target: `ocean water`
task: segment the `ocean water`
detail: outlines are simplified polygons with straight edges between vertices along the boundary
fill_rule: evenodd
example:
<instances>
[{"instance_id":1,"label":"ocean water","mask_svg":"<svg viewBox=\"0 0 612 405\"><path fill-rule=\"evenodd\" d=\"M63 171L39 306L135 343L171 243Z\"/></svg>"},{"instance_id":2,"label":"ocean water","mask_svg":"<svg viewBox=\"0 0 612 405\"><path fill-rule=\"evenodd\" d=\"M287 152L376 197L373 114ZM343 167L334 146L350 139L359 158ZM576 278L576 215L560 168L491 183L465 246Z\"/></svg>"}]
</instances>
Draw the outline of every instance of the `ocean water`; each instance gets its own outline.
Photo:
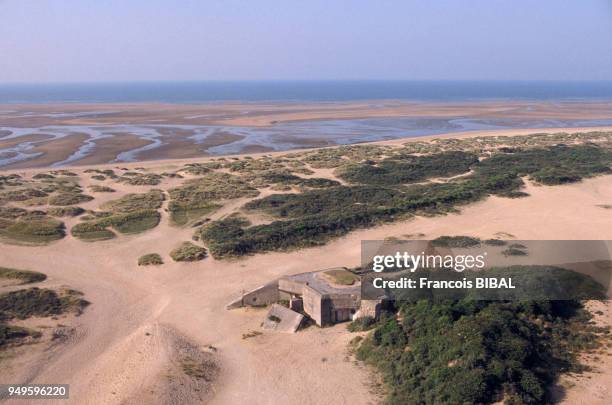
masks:
<instances>
[{"instance_id":1,"label":"ocean water","mask_svg":"<svg viewBox=\"0 0 612 405\"><path fill-rule=\"evenodd\" d=\"M56 102L75 103L150 102L185 103L204 103L228 101L256 102L267 101L271 102L336 101L389 99L433 101L445 101L510 99L531 100L612 100L612 82L507 81L213 81L203 82L148 82L112 83L31 84L0 84L0 104L23 103L52 103Z\"/></svg>"}]
</instances>

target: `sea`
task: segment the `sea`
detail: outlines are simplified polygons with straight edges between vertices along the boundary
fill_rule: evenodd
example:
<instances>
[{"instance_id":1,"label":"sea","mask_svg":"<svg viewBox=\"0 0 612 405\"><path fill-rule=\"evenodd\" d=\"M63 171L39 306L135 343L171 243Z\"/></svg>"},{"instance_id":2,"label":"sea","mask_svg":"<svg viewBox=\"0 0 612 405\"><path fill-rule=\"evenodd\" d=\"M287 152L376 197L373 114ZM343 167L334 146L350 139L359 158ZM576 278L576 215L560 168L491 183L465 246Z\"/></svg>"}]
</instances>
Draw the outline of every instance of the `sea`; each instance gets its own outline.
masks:
<instances>
[{"instance_id":1,"label":"sea","mask_svg":"<svg viewBox=\"0 0 612 405\"><path fill-rule=\"evenodd\" d=\"M33 103L121 103L144 102L177 103L208 103L234 101L249 102L330 102L385 99L435 101L504 100L612 100L612 81L412 81L368 80L357 81L339 80L320 81L229 81L165 82L116 82L82 83L16 84L0 84L0 104Z\"/></svg>"}]
</instances>

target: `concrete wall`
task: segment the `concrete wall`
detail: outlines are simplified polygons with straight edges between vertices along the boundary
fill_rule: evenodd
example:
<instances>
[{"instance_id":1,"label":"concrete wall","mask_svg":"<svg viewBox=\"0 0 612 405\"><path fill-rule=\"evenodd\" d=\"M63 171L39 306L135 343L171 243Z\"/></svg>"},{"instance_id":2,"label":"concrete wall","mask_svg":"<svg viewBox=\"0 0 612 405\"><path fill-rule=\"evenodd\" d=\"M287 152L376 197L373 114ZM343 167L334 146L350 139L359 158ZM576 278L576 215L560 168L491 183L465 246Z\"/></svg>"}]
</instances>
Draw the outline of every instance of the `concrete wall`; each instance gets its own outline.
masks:
<instances>
[{"instance_id":1,"label":"concrete wall","mask_svg":"<svg viewBox=\"0 0 612 405\"><path fill-rule=\"evenodd\" d=\"M305 285L304 283L295 281L290 279L282 278L278 280L278 288L281 290L292 294L301 295L303 294L303 289Z\"/></svg>"},{"instance_id":2,"label":"concrete wall","mask_svg":"<svg viewBox=\"0 0 612 405\"><path fill-rule=\"evenodd\" d=\"M322 313L322 298L320 294L315 290L308 286L304 286L303 291L303 303L304 311L315 321L317 325L322 326L324 321L324 317Z\"/></svg>"},{"instance_id":3,"label":"concrete wall","mask_svg":"<svg viewBox=\"0 0 612 405\"><path fill-rule=\"evenodd\" d=\"M275 280L244 294L243 295L226 306L227 309L239 308L245 306L262 306L278 302L279 300L278 280Z\"/></svg>"},{"instance_id":4,"label":"concrete wall","mask_svg":"<svg viewBox=\"0 0 612 405\"><path fill-rule=\"evenodd\" d=\"M295 333L300 326L304 318L304 316L281 305L277 304L273 304L270 309L263 322L263 328L265 329L288 333Z\"/></svg>"},{"instance_id":5,"label":"concrete wall","mask_svg":"<svg viewBox=\"0 0 612 405\"><path fill-rule=\"evenodd\" d=\"M361 306L359 311L356 315L356 317L364 317L368 316L377 319L380 314L380 309L381 305L380 300L361 300Z\"/></svg>"}]
</instances>

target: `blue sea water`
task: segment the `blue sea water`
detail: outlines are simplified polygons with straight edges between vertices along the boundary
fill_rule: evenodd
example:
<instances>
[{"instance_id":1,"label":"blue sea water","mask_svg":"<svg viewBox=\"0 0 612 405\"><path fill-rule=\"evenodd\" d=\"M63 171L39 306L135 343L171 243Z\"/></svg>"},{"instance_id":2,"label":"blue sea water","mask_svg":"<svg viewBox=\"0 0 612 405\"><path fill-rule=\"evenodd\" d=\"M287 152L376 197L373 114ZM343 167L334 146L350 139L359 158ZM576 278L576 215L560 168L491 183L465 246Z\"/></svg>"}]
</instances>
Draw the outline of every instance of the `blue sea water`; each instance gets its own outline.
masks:
<instances>
[{"instance_id":1,"label":"blue sea water","mask_svg":"<svg viewBox=\"0 0 612 405\"><path fill-rule=\"evenodd\" d=\"M52 103L56 102L79 103L141 102L204 103L230 101L257 102L266 101L272 102L337 101L386 99L436 101L490 100L497 99L546 100L612 100L612 82L507 81L369 81L213 81L191 82L146 82L102 83L28 84L0 84L0 104L19 103Z\"/></svg>"}]
</instances>

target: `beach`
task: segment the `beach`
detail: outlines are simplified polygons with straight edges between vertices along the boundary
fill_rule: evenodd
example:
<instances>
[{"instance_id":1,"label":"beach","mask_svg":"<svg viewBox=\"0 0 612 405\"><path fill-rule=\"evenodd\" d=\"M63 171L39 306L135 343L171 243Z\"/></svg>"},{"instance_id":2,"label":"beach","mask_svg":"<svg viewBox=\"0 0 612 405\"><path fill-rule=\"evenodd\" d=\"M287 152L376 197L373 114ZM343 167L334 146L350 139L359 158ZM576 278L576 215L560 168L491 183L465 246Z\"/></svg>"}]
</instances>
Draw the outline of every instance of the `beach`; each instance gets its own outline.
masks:
<instances>
[{"instance_id":1,"label":"beach","mask_svg":"<svg viewBox=\"0 0 612 405\"><path fill-rule=\"evenodd\" d=\"M148 403L155 398L167 398L167 403L190 403L202 399L215 404L242 403L344 403L374 404L381 401L381 391L375 371L354 360L349 351L349 342L355 335L348 332L344 323L325 328L310 327L294 335L267 332L247 338L243 337L258 329L266 310L254 308L226 310L225 306L242 293L280 276L339 266L353 267L360 265L361 240L434 238L444 235L465 234L481 238L576 240L600 239L612 240L612 215L608 207L612 202L612 183L609 175L584 180L578 183L552 187L526 183L527 198L513 199L492 196L443 216L420 216L353 232L319 247L283 252L262 253L238 259L220 260L210 257L197 263L178 263L169 259L166 254L178 241L191 239L192 228L172 226L165 210L158 226L141 234L96 242L83 242L69 234L60 241L37 247L2 244L1 266L38 270L48 275L43 287L69 286L82 292L92 305L80 316L68 321L75 332L65 344L47 346L43 343L17 349L17 356L2 373L4 381L59 381L71 384L69 403L82 404ZM179 376L173 355L184 338L201 349L214 352L221 371L211 390L200 398L184 386L168 383ZM591 360L595 369L584 377L566 377L562 403L574 404L576 400L596 404L605 404L612 379L611 361ZM106 201L131 193L176 186L182 180L166 178L157 186L132 186L120 183L111 184L116 191L79 205L94 209ZM185 163L205 163L210 157L121 164L128 170L144 165L148 171L176 169ZM138 256L152 252L162 252L165 264L160 267L143 268L137 265ZM542 130L503 130L460 134L463 138L481 136L518 136ZM213 220L223 217L253 198L236 199L208 217ZM86 188L95 181L83 174L93 166L76 166L70 169L81 177L81 185ZM316 177L336 179L331 169L313 169ZM610 324L610 306L606 303L598 322ZM19 174L28 177L49 169L18 169ZM116 168L117 164L96 165L95 169ZM546 131L575 131L571 127ZM410 139L386 141L395 145ZM64 220L71 227L77 219ZM259 198L272 192L265 189Z\"/></svg>"}]
</instances>

